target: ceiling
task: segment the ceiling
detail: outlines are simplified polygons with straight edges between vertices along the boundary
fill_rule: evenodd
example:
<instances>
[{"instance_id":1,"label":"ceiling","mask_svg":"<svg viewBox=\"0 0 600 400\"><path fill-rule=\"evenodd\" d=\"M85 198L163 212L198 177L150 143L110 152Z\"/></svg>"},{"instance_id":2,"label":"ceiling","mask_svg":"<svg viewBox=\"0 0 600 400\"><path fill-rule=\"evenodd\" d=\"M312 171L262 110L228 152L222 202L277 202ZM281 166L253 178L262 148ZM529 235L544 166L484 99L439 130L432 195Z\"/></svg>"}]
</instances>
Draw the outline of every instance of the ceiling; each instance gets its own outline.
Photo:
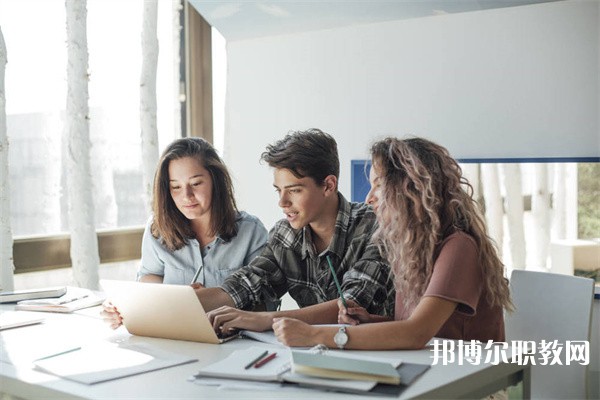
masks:
<instances>
[{"instance_id":1,"label":"ceiling","mask_svg":"<svg viewBox=\"0 0 600 400\"><path fill-rule=\"evenodd\" d=\"M307 31L394 20L424 17L429 16L517 6L554 1L559 0L332 0L327 1L313 0L233 1L225 0L210 1L204 0L189 0L210 25L214 27L229 41Z\"/></svg>"}]
</instances>

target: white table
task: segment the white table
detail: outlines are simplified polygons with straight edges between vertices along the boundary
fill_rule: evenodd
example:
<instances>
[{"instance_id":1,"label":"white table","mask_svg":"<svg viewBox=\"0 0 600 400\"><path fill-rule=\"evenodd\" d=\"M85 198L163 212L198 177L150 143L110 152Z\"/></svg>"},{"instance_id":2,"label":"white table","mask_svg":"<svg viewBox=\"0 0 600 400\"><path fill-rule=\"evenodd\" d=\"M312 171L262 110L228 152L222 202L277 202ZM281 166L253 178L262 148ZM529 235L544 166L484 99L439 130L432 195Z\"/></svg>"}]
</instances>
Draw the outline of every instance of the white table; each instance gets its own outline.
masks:
<instances>
[{"instance_id":1,"label":"white table","mask_svg":"<svg viewBox=\"0 0 600 400\"><path fill-rule=\"evenodd\" d=\"M216 345L133 336L122 327L115 331L110 330L98 317L98 307L68 315L44 313L46 320L44 324L7 330L0 332L0 345L3 351L14 355L15 365L0 361L0 394L26 399L191 399L199 398L221 399L271 399L282 398L291 399L314 398L364 399L368 396L328 392L320 392L313 389L286 388L275 391L263 390L219 390L215 387L198 385L186 380L201 367L223 358L234 350L248 346L270 346L246 339L237 339L221 345ZM64 340L75 343L82 340L136 343L143 343L165 350L197 358L198 362L182 365L93 385L86 385L66 380L33 370L30 364L20 362L18 356L31 350L41 340ZM434 365L402 393L400 398L482 398L500 389L523 381L524 399L529 397L530 376L529 367L510 363L495 365ZM394 357L399 357L407 362L431 363L432 350L428 349L415 351L365 352L360 354ZM0 312L12 308L5 305L0 307Z\"/></svg>"}]
</instances>

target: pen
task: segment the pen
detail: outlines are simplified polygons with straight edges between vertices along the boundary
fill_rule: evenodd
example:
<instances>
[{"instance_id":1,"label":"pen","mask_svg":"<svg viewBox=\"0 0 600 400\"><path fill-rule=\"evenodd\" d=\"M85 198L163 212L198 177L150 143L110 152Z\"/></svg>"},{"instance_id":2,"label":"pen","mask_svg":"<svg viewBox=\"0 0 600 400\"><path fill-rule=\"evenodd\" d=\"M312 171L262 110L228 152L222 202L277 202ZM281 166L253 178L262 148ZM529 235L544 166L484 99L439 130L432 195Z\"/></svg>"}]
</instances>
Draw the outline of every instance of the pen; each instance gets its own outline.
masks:
<instances>
[{"instance_id":1,"label":"pen","mask_svg":"<svg viewBox=\"0 0 600 400\"><path fill-rule=\"evenodd\" d=\"M61 352L45 356L41 358L39 358L33 361L39 361L51 358L62 355L70 353L76 351L81 350L81 347L77 347L75 348L69 349Z\"/></svg>"},{"instance_id":2,"label":"pen","mask_svg":"<svg viewBox=\"0 0 600 400\"><path fill-rule=\"evenodd\" d=\"M245 369L249 369L251 367L260 360L268 354L268 351L264 351L262 354L253 360L245 366Z\"/></svg>"},{"instance_id":3,"label":"pen","mask_svg":"<svg viewBox=\"0 0 600 400\"><path fill-rule=\"evenodd\" d=\"M198 269L195 274L191 282L191 284L192 284L196 283L197 279L198 279L199 275L203 268L203 263Z\"/></svg>"},{"instance_id":4,"label":"pen","mask_svg":"<svg viewBox=\"0 0 600 400\"><path fill-rule=\"evenodd\" d=\"M254 368L259 368L275 358L277 354L278 353L274 352L256 363L254 366Z\"/></svg>"},{"instance_id":5,"label":"pen","mask_svg":"<svg viewBox=\"0 0 600 400\"><path fill-rule=\"evenodd\" d=\"M60 305L61 305L73 302L79 300L89 297L89 295L85 294L87 295L79 296L81 297L76 297L64 300L57 303L55 304Z\"/></svg>"},{"instance_id":6,"label":"pen","mask_svg":"<svg viewBox=\"0 0 600 400\"><path fill-rule=\"evenodd\" d=\"M336 274L330 259L329 255L327 255L326 258L330 269L340 297L343 305L346 310L348 308L339 282L337 278Z\"/></svg>"}]
</instances>

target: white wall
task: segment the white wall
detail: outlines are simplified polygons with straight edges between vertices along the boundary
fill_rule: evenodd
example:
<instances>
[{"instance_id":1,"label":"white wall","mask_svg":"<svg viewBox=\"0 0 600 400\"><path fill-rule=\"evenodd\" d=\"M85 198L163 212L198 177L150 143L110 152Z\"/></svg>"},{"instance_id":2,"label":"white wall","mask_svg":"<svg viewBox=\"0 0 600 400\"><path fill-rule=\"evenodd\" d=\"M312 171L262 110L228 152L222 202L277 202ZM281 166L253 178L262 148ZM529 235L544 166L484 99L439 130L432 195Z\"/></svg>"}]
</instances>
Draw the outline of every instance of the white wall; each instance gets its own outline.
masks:
<instances>
[{"instance_id":1,"label":"white wall","mask_svg":"<svg viewBox=\"0 0 600 400\"><path fill-rule=\"evenodd\" d=\"M373 140L385 134L426 136L446 146L455 157L576 157L600 155L599 117L599 2L578 0L406 20L232 42L228 43L228 72L225 141L225 159L232 171L241 208L259 216L270 227L281 215L271 188L272 174L268 167L257 163L265 146L292 130L318 127L333 135L338 141L341 165L340 190L350 198L350 159L367 158L368 146Z\"/></svg>"}]
</instances>

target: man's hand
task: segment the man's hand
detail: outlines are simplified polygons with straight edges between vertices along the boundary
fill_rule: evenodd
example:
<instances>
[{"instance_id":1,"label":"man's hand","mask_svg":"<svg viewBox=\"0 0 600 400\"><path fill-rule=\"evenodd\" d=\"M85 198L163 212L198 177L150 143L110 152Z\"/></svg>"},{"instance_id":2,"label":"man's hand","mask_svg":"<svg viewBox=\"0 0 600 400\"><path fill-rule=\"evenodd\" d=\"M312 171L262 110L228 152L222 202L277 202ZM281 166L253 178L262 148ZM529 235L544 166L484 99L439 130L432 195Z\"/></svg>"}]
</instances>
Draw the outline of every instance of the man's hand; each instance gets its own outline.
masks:
<instances>
[{"instance_id":1,"label":"man's hand","mask_svg":"<svg viewBox=\"0 0 600 400\"><path fill-rule=\"evenodd\" d=\"M233 307L227 306L223 306L211 311L207 314L212 324L214 329L217 333L221 332L226 334L236 329L243 329L255 331L262 331L269 330L271 327L273 319L271 313L265 312L254 312L239 310Z\"/></svg>"},{"instance_id":2,"label":"man's hand","mask_svg":"<svg viewBox=\"0 0 600 400\"><path fill-rule=\"evenodd\" d=\"M296 319L292 318L274 318L272 327L276 337L283 344L290 347L311 347L318 344L315 340L316 333L318 328Z\"/></svg>"}]
</instances>

